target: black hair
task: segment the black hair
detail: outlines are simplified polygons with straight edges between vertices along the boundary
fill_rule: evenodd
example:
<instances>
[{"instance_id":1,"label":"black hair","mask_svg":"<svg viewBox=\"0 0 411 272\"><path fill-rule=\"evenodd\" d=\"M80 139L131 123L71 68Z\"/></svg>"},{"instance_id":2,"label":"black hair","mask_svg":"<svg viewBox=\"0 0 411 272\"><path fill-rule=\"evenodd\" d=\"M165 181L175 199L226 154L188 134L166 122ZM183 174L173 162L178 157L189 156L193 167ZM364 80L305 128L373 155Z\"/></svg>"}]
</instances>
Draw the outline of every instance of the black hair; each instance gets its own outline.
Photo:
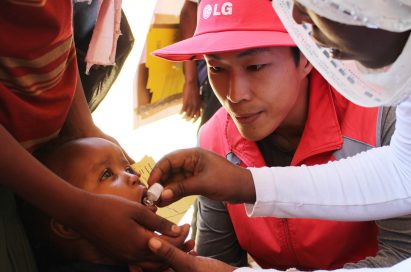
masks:
<instances>
[{"instance_id":1,"label":"black hair","mask_svg":"<svg viewBox=\"0 0 411 272\"><path fill-rule=\"evenodd\" d=\"M298 66L300 62L301 51L300 51L298 47L290 47L294 62L296 66Z\"/></svg>"},{"instance_id":2,"label":"black hair","mask_svg":"<svg viewBox=\"0 0 411 272\"><path fill-rule=\"evenodd\" d=\"M72 141L76 140L76 138L71 136L60 136L60 137L53 139L39 147L33 151L32 155L43 164L45 164L45 159L56 150L65 144Z\"/></svg>"}]
</instances>

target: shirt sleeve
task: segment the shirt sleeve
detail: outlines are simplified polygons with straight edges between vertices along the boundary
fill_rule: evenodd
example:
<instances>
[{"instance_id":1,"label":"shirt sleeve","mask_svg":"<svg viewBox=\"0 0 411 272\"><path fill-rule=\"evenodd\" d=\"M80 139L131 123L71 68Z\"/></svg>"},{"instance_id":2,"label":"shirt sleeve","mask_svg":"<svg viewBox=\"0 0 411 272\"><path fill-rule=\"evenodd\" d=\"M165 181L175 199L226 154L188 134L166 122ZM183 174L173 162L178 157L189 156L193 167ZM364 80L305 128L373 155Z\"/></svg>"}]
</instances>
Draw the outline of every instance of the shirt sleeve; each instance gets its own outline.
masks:
<instances>
[{"instance_id":1,"label":"shirt sleeve","mask_svg":"<svg viewBox=\"0 0 411 272\"><path fill-rule=\"evenodd\" d=\"M243 266L247 265L247 252L241 248L238 242L228 211L223 203L219 201L214 201L199 195L198 200L197 224L196 249L197 253L201 256L211 257L225 262L235 266Z\"/></svg>"},{"instance_id":2,"label":"shirt sleeve","mask_svg":"<svg viewBox=\"0 0 411 272\"><path fill-rule=\"evenodd\" d=\"M411 215L401 217L397 217L389 219L376 221L376 225L378 226L378 247L379 249L376 255L368 257L356 263L349 263L343 266L345 268L380 267L388 267L396 264L404 260L411 255ZM395 108L391 107L386 107L382 109L381 122L381 145L389 145L395 128Z\"/></svg>"},{"instance_id":3,"label":"shirt sleeve","mask_svg":"<svg viewBox=\"0 0 411 272\"><path fill-rule=\"evenodd\" d=\"M379 267L390 267L408 258L411 254L411 217L409 214L408 216L376 221L376 223L379 229L378 240L379 250L376 256L368 257L356 263L350 263L345 265L344 268Z\"/></svg>"},{"instance_id":4,"label":"shirt sleeve","mask_svg":"<svg viewBox=\"0 0 411 272\"><path fill-rule=\"evenodd\" d=\"M321 165L295 167L249 168L253 176L256 192L256 202L252 205L247 204L246 208L249 216L266 216L328 219L333 220L354 221L375 220L406 215L411 212L411 97L398 106L396 110L396 128L390 146L372 149L349 158Z\"/></svg>"}]
</instances>

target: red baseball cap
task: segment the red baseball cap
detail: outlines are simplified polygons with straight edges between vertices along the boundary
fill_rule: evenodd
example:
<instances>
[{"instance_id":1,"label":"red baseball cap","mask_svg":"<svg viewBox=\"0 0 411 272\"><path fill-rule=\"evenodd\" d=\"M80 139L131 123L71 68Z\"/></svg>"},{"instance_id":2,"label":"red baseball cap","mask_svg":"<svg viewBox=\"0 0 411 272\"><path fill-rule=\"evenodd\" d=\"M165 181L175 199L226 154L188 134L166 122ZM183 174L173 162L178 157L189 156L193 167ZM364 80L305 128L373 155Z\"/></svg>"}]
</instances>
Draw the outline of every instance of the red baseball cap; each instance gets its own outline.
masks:
<instances>
[{"instance_id":1,"label":"red baseball cap","mask_svg":"<svg viewBox=\"0 0 411 272\"><path fill-rule=\"evenodd\" d=\"M272 7L271 1L267 0L202 0L198 7L196 31L192 37L155 51L151 54L166 59L176 61L180 61L198 59L202 59L204 54L217 53L255 48L282 46L297 46L289 35Z\"/></svg>"}]
</instances>

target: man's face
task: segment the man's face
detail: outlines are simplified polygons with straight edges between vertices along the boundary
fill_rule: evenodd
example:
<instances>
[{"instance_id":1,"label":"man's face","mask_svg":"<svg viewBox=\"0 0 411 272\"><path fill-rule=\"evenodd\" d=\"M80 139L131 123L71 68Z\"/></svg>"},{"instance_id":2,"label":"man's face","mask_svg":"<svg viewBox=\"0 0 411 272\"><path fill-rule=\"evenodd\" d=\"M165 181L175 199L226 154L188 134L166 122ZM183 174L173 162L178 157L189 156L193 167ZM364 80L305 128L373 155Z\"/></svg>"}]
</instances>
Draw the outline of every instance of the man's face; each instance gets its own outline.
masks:
<instances>
[{"instance_id":1,"label":"man's face","mask_svg":"<svg viewBox=\"0 0 411 272\"><path fill-rule=\"evenodd\" d=\"M393 63L401 52L411 32L396 33L379 29L375 29L359 26L348 25L335 22L320 16L308 9L297 1L294 1L293 15L294 19L297 23L308 23L312 25L312 38L321 46L333 49L333 57L337 59L350 59L357 60L365 66L371 68L379 68Z\"/></svg>"},{"instance_id":2,"label":"man's face","mask_svg":"<svg viewBox=\"0 0 411 272\"><path fill-rule=\"evenodd\" d=\"M129 200L141 203L147 191L146 187L140 182L139 178L133 170L119 147L113 143L103 139L97 138L87 138L68 143L61 148L60 152L54 155L61 162L57 164L58 170L58 174L73 185L86 191L98 194L109 194L123 197Z\"/></svg>"},{"instance_id":3,"label":"man's face","mask_svg":"<svg viewBox=\"0 0 411 272\"><path fill-rule=\"evenodd\" d=\"M256 141L264 139L280 127L288 125L292 126L293 122L299 122L301 107L305 107L306 87L306 77L310 70L302 67L307 63L301 62L296 66L290 47L272 47L204 55L208 65L209 79L217 96L234 121L242 136L249 140Z\"/></svg>"}]
</instances>

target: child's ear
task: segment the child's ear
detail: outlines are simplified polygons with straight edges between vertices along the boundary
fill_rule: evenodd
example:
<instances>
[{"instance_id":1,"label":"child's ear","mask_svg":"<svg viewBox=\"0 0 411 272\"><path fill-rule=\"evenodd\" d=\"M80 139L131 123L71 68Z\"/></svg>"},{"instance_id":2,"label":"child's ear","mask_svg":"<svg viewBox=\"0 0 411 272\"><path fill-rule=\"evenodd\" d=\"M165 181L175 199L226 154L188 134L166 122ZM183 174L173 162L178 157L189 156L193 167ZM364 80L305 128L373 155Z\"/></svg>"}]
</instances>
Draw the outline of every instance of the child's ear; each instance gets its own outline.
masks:
<instances>
[{"instance_id":1,"label":"child's ear","mask_svg":"<svg viewBox=\"0 0 411 272\"><path fill-rule=\"evenodd\" d=\"M50 224L51 230L58 236L64 239L74 240L75 239L79 239L81 236L76 232L70 228L62 224L54 219L51 219Z\"/></svg>"}]
</instances>

